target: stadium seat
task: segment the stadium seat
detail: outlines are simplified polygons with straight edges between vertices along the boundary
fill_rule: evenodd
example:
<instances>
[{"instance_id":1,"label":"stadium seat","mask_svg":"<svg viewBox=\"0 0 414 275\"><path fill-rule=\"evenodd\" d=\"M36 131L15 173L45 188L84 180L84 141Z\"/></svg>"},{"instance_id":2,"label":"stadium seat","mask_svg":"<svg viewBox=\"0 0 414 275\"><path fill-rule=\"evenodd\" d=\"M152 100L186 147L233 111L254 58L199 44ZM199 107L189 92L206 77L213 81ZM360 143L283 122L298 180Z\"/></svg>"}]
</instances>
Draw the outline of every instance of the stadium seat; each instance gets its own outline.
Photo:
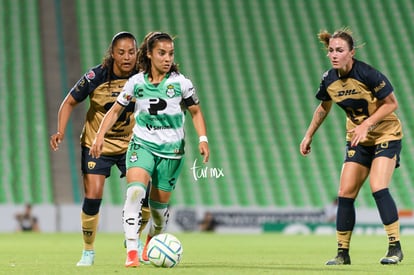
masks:
<instances>
[{"instance_id":1,"label":"stadium seat","mask_svg":"<svg viewBox=\"0 0 414 275\"><path fill-rule=\"evenodd\" d=\"M45 114L46 107L43 83L40 33L37 1L17 1L7 0L2 2L2 12L0 12L0 21L4 23L0 27L1 39L3 75L2 80L2 110L5 114L0 125L2 152L2 183L5 193L1 198L0 203L49 203L53 201L52 193L50 164L48 146L47 120Z\"/></svg>"},{"instance_id":2,"label":"stadium seat","mask_svg":"<svg viewBox=\"0 0 414 275\"><path fill-rule=\"evenodd\" d=\"M236 6L232 1L149 1L142 4L132 0L119 3L105 0L103 5L77 0L80 47L83 70L100 61L107 42L117 31L126 29L136 34L139 41L149 30L161 30L176 35L176 58L183 73L189 76L197 87L208 126L211 154L210 162L205 167L224 169L225 177L217 179L194 179L191 170L195 159L199 160L196 135L191 124L187 123L186 162L172 199L172 205L200 206L319 207L329 204L336 194L343 157L344 143L344 113L335 107L313 141L313 152L307 159L300 156L298 149L302 137L318 101L314 98L321 74L330 67L325 52L315 35L324 27L330 31L343 26L343 17L356 34L357 44L367 44L358 50L357 57L377 67L389 76L395 88L400 104L399 114L404 124L406 137L413 136L414 124L410 118L414 97L407 89L414 86L409 73L413 71L410 61L414 59L410 46L414 41L410 35L412 1L365 1L353 0L344 2L326 1L238 1ZM414 145L408 137L404 142L405 149L401 156L402 166L396 173L391 186L398 202L405 208L413 207L414 190L410 168L414 162L410 150ZM358 202L361 206L376 207L369 190L369 186L364 186ZM119 17L119 9L127 9L126 13ZM405 42L391 43L398 38ZM151 16L156 10L159 16Z\"/></svg>"}]
</instances>

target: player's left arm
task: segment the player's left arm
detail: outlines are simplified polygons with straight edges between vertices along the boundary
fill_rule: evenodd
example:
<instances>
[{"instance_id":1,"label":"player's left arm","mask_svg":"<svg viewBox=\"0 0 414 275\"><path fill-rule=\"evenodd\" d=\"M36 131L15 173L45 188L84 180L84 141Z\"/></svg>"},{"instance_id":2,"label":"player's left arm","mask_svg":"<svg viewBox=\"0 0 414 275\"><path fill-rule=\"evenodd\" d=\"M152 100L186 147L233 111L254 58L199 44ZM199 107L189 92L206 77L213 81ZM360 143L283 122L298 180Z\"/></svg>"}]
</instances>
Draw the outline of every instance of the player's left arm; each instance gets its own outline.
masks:
<instances>
[{"instance_id":1,"label":"player's left arm","mask_svg":"<svg viewBox=\"0 0 414 275\"><path fill-rule=\"evenodd\" d=\"M204 116L201 110L201 108L199 104L195 104L187 107L192 117L194 127L199 137L207 137L207 133L205 121ZM210 155L209 150L208 142L205 138L205 141L200 139L199 146L200 154L203 155L203 161L204 163L208 162L209 156Z\"/></svg>"},{"instance_id":2,"label":"player's left arm","mask_svg":"<svg viewBox=\"0 0 414 275\"><path fill-rule=\"evenodd\" d=\"M353 129L348 132L353 133L353 137L351 142L351 146L355 146L367 136L369 131L378 123L382 121L386 117L395 111L398 107L398 102L393 92L392 92L384 98L380 100L378 100L377 105L378 106L375 112L366 119L359 125Z\"/></svg>"}]
</instances>

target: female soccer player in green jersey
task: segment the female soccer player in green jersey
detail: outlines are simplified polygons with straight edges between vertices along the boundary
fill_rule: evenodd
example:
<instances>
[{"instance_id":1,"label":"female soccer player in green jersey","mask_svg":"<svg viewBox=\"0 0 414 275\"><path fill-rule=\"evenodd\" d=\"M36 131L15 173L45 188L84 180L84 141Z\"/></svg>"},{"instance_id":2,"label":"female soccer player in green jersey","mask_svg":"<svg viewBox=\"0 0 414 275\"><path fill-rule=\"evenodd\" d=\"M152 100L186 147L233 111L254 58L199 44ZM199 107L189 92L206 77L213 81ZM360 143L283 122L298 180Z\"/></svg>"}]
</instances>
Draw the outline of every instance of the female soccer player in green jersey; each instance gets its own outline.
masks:
<instances>
[{"instance_id":1,"label":"female soccer player in green jersey","mask_svg":"<svg viewBox=\"0 0 414 275\"><path fill-rule=\"evenodd\" d=\"M131 100L135 98L135 125L133 129L133 135L128 149L126 162L128 187L123 212L123 223L127 245L127 252L126 267L135 267L139 265L137 257L137 233L141 218L140 208L150 179L152 180L149 199L152 221L143 254L143 259L147 260L146 248L149 241L152 237L162 232L168 220L168 204L183 164L184 148L184 122L186 109L191 114L194 126L199 138L199 149L205 163L209 157L209 149L204 118L195 89L191 81L179 72L177 66L174 62L174 45L172 37L168 33L156 32L150 32L145 38L139 49L138 60L141 72L130 78L113 106L105 116L98 131L90 152L93 157L100 158L104 144L104 136Z\"/></svg>"}]
</instances>

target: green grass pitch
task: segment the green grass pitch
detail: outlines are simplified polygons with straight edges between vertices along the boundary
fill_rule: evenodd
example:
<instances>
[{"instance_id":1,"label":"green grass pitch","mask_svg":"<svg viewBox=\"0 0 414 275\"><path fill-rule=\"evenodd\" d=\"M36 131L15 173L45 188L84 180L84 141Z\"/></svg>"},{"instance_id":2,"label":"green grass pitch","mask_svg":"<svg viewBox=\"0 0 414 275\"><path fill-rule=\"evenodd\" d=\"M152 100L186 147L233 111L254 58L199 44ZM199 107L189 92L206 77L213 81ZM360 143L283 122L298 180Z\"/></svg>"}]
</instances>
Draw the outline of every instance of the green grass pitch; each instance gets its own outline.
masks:
<instances>
[{"instance_id":1,"label":"green grass pitch","mask_svg":"<svg viewBox=\"0 0 414 275\"><path fill-rule=\"evenodd\" d=\"M414 244L414 236L402 236L402 244L405 258L400 264L393 266L382 266L378 261L386 252L386 236L368 236L354 235L352 241L351 257L352 265L348 266L324 266L325 261L334 256L336 251L335 236L299 235L285 235L273 233L259 234L232 234L188 233L176 234L183 244L184 252L182 261L177 267L170 269L157 268L150 265L142 265L138 268L127 268L123 266L125 259L125 250L123 246L123 234L115 234L99 233L96 240L96 252L95 265L91 267L75 267L76 263L79 259L82 247L81 234L73 234L59 233L55 234L41 233L9 233L0 235L0 274L24 274L28 275L43 274L146 274L211 274L215 275L224 274L371 274L414 274Z\"/></svg>"}]
</instances>

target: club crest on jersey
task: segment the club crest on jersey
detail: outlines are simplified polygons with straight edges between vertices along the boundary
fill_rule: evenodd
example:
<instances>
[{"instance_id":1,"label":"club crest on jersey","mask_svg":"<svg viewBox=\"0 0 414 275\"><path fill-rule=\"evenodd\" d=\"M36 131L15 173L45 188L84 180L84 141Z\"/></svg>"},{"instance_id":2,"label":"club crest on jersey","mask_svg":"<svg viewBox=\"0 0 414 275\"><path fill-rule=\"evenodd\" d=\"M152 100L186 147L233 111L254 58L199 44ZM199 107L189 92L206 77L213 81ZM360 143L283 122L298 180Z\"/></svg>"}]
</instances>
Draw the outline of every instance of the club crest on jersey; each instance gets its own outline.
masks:
<instances>
[{"instance_id":1,"label":"club crest on jersey","mask_svg":"<svg viewBox=\"0 0 414 275\"><path fill-rule=\"evenodd\" d=\"M90 161L88 163L88 168L92 170L93 169L95 168L96 164L96 162Z\"/></svg>"},{"instance_id":2,"label":"club crest on jersey","mask_svg":"<svg viewBox=\"0 0 414 275\"><path fill-rule=\"evenodd\" d=\"M355 150L350 150L347 152L348 156L348 157L352 158L355 154Z\"/></svg>"},{"instance_id":3,"label":"club crest on jersey","mask_svg":"<svg viewBox=\"0 0 414 275\"><path fill-rule=\"evenodd\" d=\"M132 162L136 162L138 160L138 156L136 152L133 152L131 155L130 160L128 161Z\"/></svg>"},{"instance_id":4,"label":"club crest on jersey","mask_svg":"<svg viewBox=\"0 0 414 275\"><path fill-rule=\"evenodd\" d=\"M171 84L167 86L167 88L166 95L171 98L175 96L175 93L174 86Z\"/></svg>"},{"instance_id":5,"label":"club crest on jersey","mask_svg":"<svg viewBox=\"0 0 414 275\"><path fill-rule=\"evenodd\" d=\"M88 80L91 80L95 78L95 72L92 70L91 70L85 75Z\"/></svg>"}]
</instances>

